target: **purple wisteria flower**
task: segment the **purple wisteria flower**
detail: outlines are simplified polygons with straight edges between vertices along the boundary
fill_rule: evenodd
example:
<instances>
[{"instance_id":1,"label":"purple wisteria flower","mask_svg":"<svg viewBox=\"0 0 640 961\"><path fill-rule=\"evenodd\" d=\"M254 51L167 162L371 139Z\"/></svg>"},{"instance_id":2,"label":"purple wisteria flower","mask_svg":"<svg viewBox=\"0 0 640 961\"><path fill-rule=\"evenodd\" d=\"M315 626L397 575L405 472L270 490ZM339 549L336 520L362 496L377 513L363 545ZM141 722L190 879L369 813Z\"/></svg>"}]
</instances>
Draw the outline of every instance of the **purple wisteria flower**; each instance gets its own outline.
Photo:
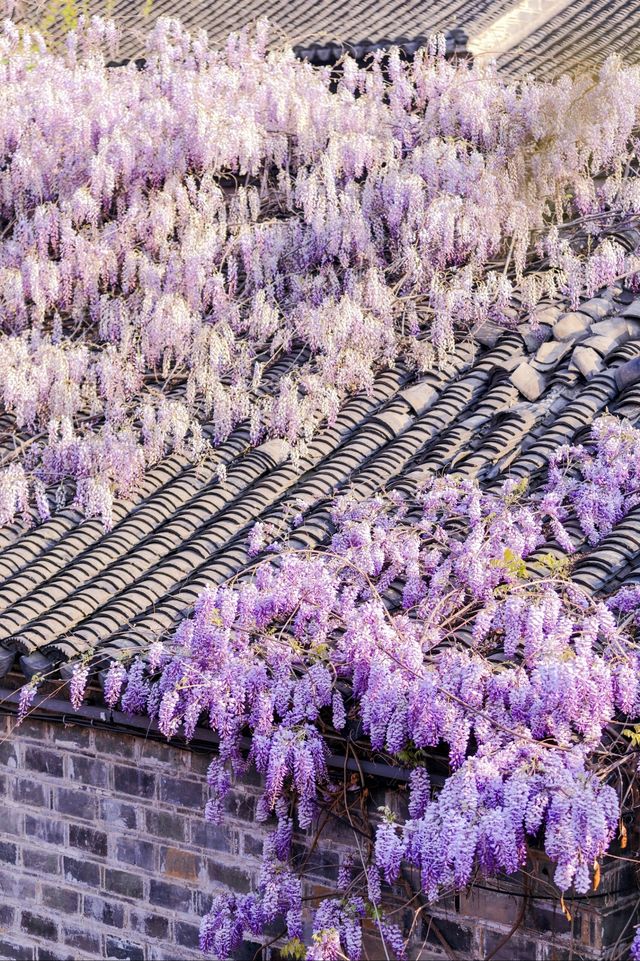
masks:
<instances>
[{"instance_id":1,"label":"purple wisteria flower","mask_svg":"<svg viewBox=\"0 0 640 961\"><path fill-rule=\"evenodd\" d=\"M347 730L345 698L374 750L396 755L411 766L407 821L385 812L375 831L374 860L360 875L347 863L339 875L345 898L324 900L315 911L312 956L357 956L363 909L377 911L381 935L398 958L404 949L402 933L384 922L382 881L395 883L405 863L417 869L427 898L470 883L475 873L515 872L525 864L528 840L544 828L545 850L556 865L557 886L586 893L592 867L606 851L617 829L619 806L615 788L600 779L591 762L605 728L618 710L632 715L639 710L638 657L633 640L621 621L638 603L634 587L604 602L591 600L568 581L528 577L527 557L544 543L554 468L542 494L522 496L514 488L489 495L467 480L431 480L417 497L417 513L396 497L358 501L346 496L335 504L332 549L315 553L285 549L277 563L266 560L240 585L206 588L171 642L135 660L128 670L114 662L104 685L112 703L120 690L122 708L134 712L147 711L167 734L192 735L197 718L205 718L219 739L219 754L210 765L207 819L221 821L230 785L252 765L264 778L257 819L278 818L266 845L260 885L253 895L216 900L202 927L202 944L215 953L233 949L246 929L257 932L277 916L284 917L292 938L301 930L300 878L291 869L294 830L310 828L329 788L327 728L337 737ZM447 747L451 772L441 790L433 795L425 757L439 744ZM382 595L391 570L394 583L414 583L401 608L389 611ZM589 455L596 474L610 455L596 447ZM248 757L239 747L248 730L251 736ZM597 425L596 438L618 437Z\"/></svg>"},{"instance_id":2,"label":"purple wisteria flower","mask_svg":"<svg viewBox=\"0 0 640 961\"><path fill-rule=\"evenodd\" d=\"M4 151L0 178L0 403L26 441L5 457L0 472L0 524L43 522L67 502L111 531L125 499L158 480L148 471L169 455L209 471L221 506L236 497L245 480L227 451L211 462L212 447L235 441L262 467L289 457L294 476L307 471L321 427L335 428L350 396L377 397L378 373L392 365L421 372L448 360L459 334L528 317L539 334L536 306L560 294L574 306L624 275L638 283L640 261L609 230L639 213L636 178L622 177L640 118L639 74L610 59L596 78L567 78L563 85L513 84L491 67L446 62L444 37L435 38L408 63L394 50L364 68L345 56L339 81L270 46L264 21L215 50L173 20L159 18L147 41L145 70L114 72L107 65L116 32L109 20L82 22L60 55L6 19L0 31L0 126ZM171 639L107 670L106 704L149 717L167 737L193 737L199 723L209 725L220 745L208 773L207 819L223 820L231 785L252 769L264 785L255 816L269 831L255 891L215 898L201 926L202 949L222 959L278 921L291 939L302 937L303 880L294 862L295 832L309 830L332 794L329 760L344 744L411 768L406 819L388 812L374 825L373 854L340 874L344 893L315 905L308 959L359 958L364 920L369 917L396 958L405 954L403 932L384 918L384 887L411 866L429 900L484 873L515 872L525 863L528 839L542 834L560 888L587 892L593 867L612 841L619 817L618 795L602 761L605 729L618 714L638 715L640 591L628 586L604 602L591 599L565 576L535 579L528 566L531 554L553 540L566 555L601 542L640 501L640 432L627 421L609 415L595 419L588 439L553 450L543 487L529 495L512 479L491 494L458 475L431 478L407 500L399 492L335 500L329 550L294 551L287 540L312 509L303 497L285 499L277 522L257 522L247 540L256 570L239 582L206 588ZM74 709L82 704L92 663L77 662L68 687ZM436 749L446 757L449 775L440 793L432 791L427 766ZM570 227L584 218L596 243L574 245ZM18 718L30 711L40 678L20 691ZM528 271L533 249L546 271Z\"/></svg>"}]
</instances>

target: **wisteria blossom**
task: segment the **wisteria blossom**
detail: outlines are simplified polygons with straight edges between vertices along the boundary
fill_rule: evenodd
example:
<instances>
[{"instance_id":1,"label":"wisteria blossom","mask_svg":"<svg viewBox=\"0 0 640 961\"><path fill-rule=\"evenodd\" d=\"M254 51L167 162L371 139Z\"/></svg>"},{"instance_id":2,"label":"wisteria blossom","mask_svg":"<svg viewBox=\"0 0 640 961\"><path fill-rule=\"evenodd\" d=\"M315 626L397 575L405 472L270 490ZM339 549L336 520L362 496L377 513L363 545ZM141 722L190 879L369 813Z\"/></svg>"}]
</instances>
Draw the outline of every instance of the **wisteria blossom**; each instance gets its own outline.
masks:
<instances>
[{"instance_id":1,"label":"wisteria blossom","mask_svg":"<svg viewBox=\"0 0 640 961\"><path fill-rule=\"evenodd\" d=\"M636 455L637 433L628 422L604 417L594 422L591 432L594 448L566 445L559 448L551 455L549 467L549 490L542 502L543 507L551 518L554 534L563 548L571 554L575 548L561 522L569 516L576 515L591 545L598 543L630 509L640 503L640 461Z\"/></svg>"},{"instance_id":2,"label":"wisteria blossom","mask_svg":"<svg viewBox=\"0 0 640 961\"><path fill-rule=\"evenodd\" d=\"M487 325L537 324L535 307L562 299L573 307L617 281L640 287L640 255L625 230L640 211L635 163L640 112L640 71L610 57L596 77L508 81L491 66L449 63L437 38L405 63L395 49L363 66L345 56L338 78L271 44L266 21L215 49L172 19L160 18L148 37L144 66L106 67L116 38L112 22L83 19L60 53L6 19L0 35L0 393L9 429L0 442L0 524L45 522L68 502L109 529L117 498L134 498L146 472L170 454L208 467L211 483L228 484L225 458L212 452L237 432L246 448L273 440L296 465L322 424L333 424L351 394L372 394L377 374L397 362L411 377L446 362L457 341ZM267 832L258 884L247 894L219 895L202 921L201 947L217 959L230 957L247 936L262 937L274 926L311 961L361 958L365 924L375 926L388 956L405 957L405 933L385 903L408 869L429 902L486 876L523 868L530 843L543 844L562 892L586 893L617 832L627 773L635 763L622 746L610 765L614 724L633 724L640 709L637 633L640 590L629 586L608 599L591 598L552 566L541 575L540 554L551 543L567 555L598 543L639 503L640 434L630 423L607 416L597 420L587 441L556 450L541 488L532 493L511 479L493 493L457 476L431 477L411 495L342 496L333 503L331 541L321 550L295 551L270 524L256 524L250 536L251 575L205 590L175 633L130 660L113 661L106 674L103 696L110 707L149 717L166 737L191 737L206 723L220 742L208 772L207 819L223 820L230 788L251 771L263 785L256 813ZM336 891L307 906L293 832L313 830L320 812L341 801L330 758L345 749L409 769L406 812L376 811L368 847L341 869ZM88 658L74 665L68 687L72 705L79 708L94 667ZM41 678L35 677L19 694L19 718L29 715ZM302 524L309 504L297 502L289 519L292 529Z\"/></svg>"},{"instance_id":3,"label":"wisteria blossom","mask_svg":"<svg viewBox=\"0 0 640 961\"><path fill-rule=\"evenodd\" d=\"M431 478L409 503L397 494L359 501L347 495L335 501L331 548L310 552L283 547L277 561L260 559L252 576L237 585L207 588L170 643L158 644L127 667L114 661L104 685L111 704L120 690L123 709L148 714L168 737L181 732L189 739L203 717L219 739L219 752L210 765L208 819L224 819L224 797L251 766L264 778L257 818L275 817L276 828L266 837L262 879L255 894L217 898L202 925L202 947L217 957L228 957L248 930L257 935L276 918L284 919L289 939L300 938L300 880L291 863L293 823L308 829L331 794L328 749L348 724L357 720L372 752L412 766L406 819L384 810L375 831L372 860L363 864L354 889L352 863L342 867L340 897L323 901L314 912L314 934L307 958L360 958L362 921L374 912L382 938L399 959L404 953L402 932L383 918L384 886L396 883L405 864L416 868L429 901L481 874L513 873L526 863L528 843L541 836L561 891L588 892L595 865L607 854L620 818L619 783L604 776L597 762L610 720L640 711L639 660L632 626L623 619L640 609L638 589L626 587L606 601L589 598L568 579L530 574L526 559L554 539L559 522L572 518L584 539L595 544L636 504L636 484L628 481L640 461L640 430L607 414L595 422L589 442L559 452L540 491L532 494L509 480L498 493L483 492L475 483L457 478ZM446 764L448 775L439 791L433 789L429 769ZM603 506L594 523L590 491L597 478ZM392 584L400 603L389 608L383 594ZM250 734L248 754L242 740Z\"/></svg>"},{"instance_id":4,"label":"wisteria blossom","mask_svg":"<svg viewBox=\"0 0 640 961\"><path fill-rule=\"evenodd\" d=\"M48 51L38 31L26 33L5 19L0 35L0 400L16 435L0 450L0 522L46 520L65 501L111 525L114 498L132 495L148 469L172 451L199 462L238 429L248 430L250 444L275 438L298 459L321 423L332 422L350 393L371 390L376 373L396 359L419 371L445 361L458 333L476 329L489 319L502 326L528 319L537 303L561 294L574 304L622 276L637 280L637 252L615 235L640 208L636 178L627 176L640 104L640 70L609 59L595 82L586 77L547 83L504 80L492 66L448 63L437 39L405 63L397 50L376 54L365 68L345 57L336 91L329 70L313 68L270 42L268 23L229 39L225 49L210 49L203 34L190 35L174 19L160 18L147 39L144 67L109 68L116 28L107 20L82 18L61 52ZM219 462L218 481L225 484L225 464ZM289 357L285 375L274 369Z\"/></svg>"}]
</instances>

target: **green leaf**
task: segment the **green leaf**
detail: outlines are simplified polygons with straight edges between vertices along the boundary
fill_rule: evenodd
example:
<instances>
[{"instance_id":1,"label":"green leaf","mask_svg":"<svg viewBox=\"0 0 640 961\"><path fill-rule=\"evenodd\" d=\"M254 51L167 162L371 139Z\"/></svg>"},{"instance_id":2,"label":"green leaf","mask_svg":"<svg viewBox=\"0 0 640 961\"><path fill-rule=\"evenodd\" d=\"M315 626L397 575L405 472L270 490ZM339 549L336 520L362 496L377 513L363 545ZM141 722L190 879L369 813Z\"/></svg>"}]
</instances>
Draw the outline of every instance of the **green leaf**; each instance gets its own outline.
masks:
<instances>
[{"instance_id":1,"label":"green leaf","mask_svg":"<svg viewBox=\"0 0 640 961\"><path fill-rule=\"evenodd\" d=\"M527 492L528 486L528 478L522 478L505 498L505 503L512 504L520 499Z\"/></svg>"},{"instance_id":2,"label":"green leaf","mask_svg":"<svg viewBox=\"0 0 640 961\"><path fill-rule=\"evenodd\" d=\"M640 747L640 724L636 724L632 729L627 728L622 731L623 736L627 737L631 742L632 746L635 748Z\"/></svg>"},{"instance_id":3,"label":"green leaf","mask_svg":"<svg viewBox=\"0 0 640 961\"><path fill-rule=\"evenodd\" d=\"M522 558L516 555L508 546L504 551L502 558L491 558L490 565L496 567L504 567L509 575L521 579L526 579L527 575L526 566Z\"/></svg>"},{"instance_id":4,"label":"green leaf","mask_svg":"<svg viewBox=\"0 0 640 961\"><path fill-rule=\"evenodd\" d=\"M365 907L366 913L369 918L377 922L382 921L382 916L379 909L376 905L369 901L367 901Z\"/></svg>"},{"instance_id":5,"label":"green leaf","mask_svg":"<svg viewBox=\"0 0 640 961\"><path fill-rule=\"evenodd\" d=\"M568 576L572 562L570 557L565 556L558 558L553 553L548 553L541 558L541 563L553 576L564 579Z\"/></svg>"},{"instance_id":6,"label":"green leaf","mask_svg":"<svg viewBox=\"0 0 640 961\"><path fill-rule=\"evenodd\" d=\"M280 950L280 957L286 961L303 961L306 957L306 949L301 940L296 937L286 942Z\"/></svg>"}]
</instances>

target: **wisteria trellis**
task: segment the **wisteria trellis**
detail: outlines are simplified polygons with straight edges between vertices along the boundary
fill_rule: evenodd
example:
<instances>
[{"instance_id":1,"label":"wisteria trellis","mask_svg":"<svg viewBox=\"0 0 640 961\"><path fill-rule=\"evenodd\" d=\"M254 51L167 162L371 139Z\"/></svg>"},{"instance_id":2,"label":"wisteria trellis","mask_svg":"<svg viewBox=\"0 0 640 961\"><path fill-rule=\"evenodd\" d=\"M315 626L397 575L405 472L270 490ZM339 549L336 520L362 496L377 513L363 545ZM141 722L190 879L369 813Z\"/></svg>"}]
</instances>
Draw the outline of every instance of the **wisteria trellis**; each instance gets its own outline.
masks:
<instances>
[{"instance_id":1,"label":"wisteria trellis","mask_svg":"<svg viewBox=\"0 0 640 961\"><path fill-rule=\"evenodd\" d=\"M506 82L490 67L449 64L438 39L406 65L395 52L363 69L347 58L335 91L328 71L312 69L284 51L267 52L266 24L213 52L200 34L190 38L176 21L161 20L149 38L146 66L108 69L104 52L116 43L114 25L96 19L72 35L60 56L6 21L0 41L0 398L15 422L1 460L0 520L45 518L71 487L78 507L110 524L112 498L132 492L146 468L174 448L199 459L241 423L249 422L252 443L278 437L296 458L322 421L332 421L348 393L370 390L375 372L397 358L420 371L444 360L455 339L489 320L508 325L559 292L573 304L622 276L635 286L639 261L608 233L626 228L640 209L634 133L640 107L640 72L610 59L597 79ZM394 497L335 504L332 549L319 553L281 552L241 583L206 591L170 643L158 643L131 665L113 664L104 689L108 703L156 718L165 734L192 733L203 713L220 738L220 756L211 764L208 818L223 817L225 791L252 763L266 779L260 817L275 815L278 824L266 843L259 889L248 895L217 898L202 925L202 947L223 959L242 939L281 918L290 940L302 936L302 886L289 858L294 823L307 828L332 785L326 769L327 744L357 722L370 745L411 767L409 819L398 823L388 811L375 831L373 857L343 868L335 897L317 905L307 959L360 958L363 919L373 919L389 955L403 956L403 933L384 916L385 890L406 863L416 868L428 899L469 882L477 872L513 871L523 862L527 839L542 833L561 888L585 892L617 829L624 770L616 719L637 713L636 588L601 603L587 599L565 578L531 579L525 558L552 536L569 553L575 547L563 523L571 516L594 544L638 502L640 441L632 425L606 417L594 424L592 446L563 449L552 459L545 489L533 497L509 482L498 496L451 478L430 482L412 505ZM451 772L439 794L432 794L424 758L443 746ZM260 391L272 363L290 354L291 370L272 391ZM79 706L90 674L84 660L70 682L72 702ZM392 585L401 591L401 605L390 610L382 595ZM22 713L28 710L36 685L23 688ZM257 529L251 543L260 552L266 531ZM248 758L239 738L249 733Z\"/></svg>"}]
</instances>

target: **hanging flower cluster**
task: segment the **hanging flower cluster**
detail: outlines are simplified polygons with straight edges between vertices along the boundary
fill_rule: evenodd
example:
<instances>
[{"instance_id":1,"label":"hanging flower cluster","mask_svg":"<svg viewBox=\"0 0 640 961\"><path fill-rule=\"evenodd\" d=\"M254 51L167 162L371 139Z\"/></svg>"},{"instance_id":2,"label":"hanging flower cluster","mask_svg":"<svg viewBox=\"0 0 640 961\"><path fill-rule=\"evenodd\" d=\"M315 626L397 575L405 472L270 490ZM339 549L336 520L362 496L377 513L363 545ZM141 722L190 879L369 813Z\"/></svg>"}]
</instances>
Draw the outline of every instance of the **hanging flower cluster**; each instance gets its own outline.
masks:
<instances>
[{"instance_id":1,"label":"hanging flower cluster","mask_svg":"<svg viewBox=\"0 0 640 961\"><path fill-rule=\"evenodd\" d=\"M640 209L633 159L640 101L640 71L609 60L597 80L564 78L552 84L506 81L488 66L447 63L437 39L405 64L396 49L364 67L346 57L336 91L329 70L312 68L285 50L268 49L268 25L261 21L253 33L231 36L224 50L211 49L202 33L190 36L176 20L161 18L147 39L146 66L106 67L117 39L113 23L94 18L70 33L63 53L48 52L41 36L4 21L0 41L0 400L23 444L8 443L0 456L0 523L36 508L42 519L75 488L76 507L109 523L112 498L131 493L145 469L173 450L197 459L245 423L252 444L276 437L298 458L320 423L333 420L348 394L371 389L376 372L396 359L421 370L445 358L458 331L467 331L489 319L506 325L519 296L523 317L543 297L567 296L572 303L638 268L637 257L608 234ZM285 375L272 369L287 356L291 362Z\"/></svg>"},{"instance_id":2,"label":"hanging flower cluster","mask_svg":"<svg viewBox=\"0 0 640 961\"><path fill-rule=\"evenodd\" d=\"M602 417L592 425L591 434L594 445L563 445L552 454L549 463L549 489L542 502L542 507L550 517L554 534L562 548L571 553L576 549L561 522L572 515L577 516L582 530L587 536L589 544L594 545L610 532L618 521L640 502L640 460L635 454L637 447L637 431L626 421L620 421L612 417Z\"/></svg>"},{"instance_id":3,"label":"hanging flower cluster","mask_svg":"<svg viewBox=\"0 0 640 961\"><path fill-rule=\"evenodd\" d=\"M410 767L408 815L403 821L387 810L376 828L371 861L341 873L339 897L323 901L314 912L314 934L306 958L360 958L363 919L376 918L384 943L402 958L403 933L384 920L384 884L394 885L404 865L415 867L428 900L470 883L476 874L514 873L526 862L528 840L543 838L544 849L556 865L555 882L561 890L588 891L593 870L612 842L620 816L617 781L606 775L608 726L618 715L636 716L640 708L639 657L628 614L640 607L638 589L626 587L606 602L588 597L569 580L530 575L526 558L554 537L559 521L570 515L593 544L636 504L636 484L628 482L640 461L640 431L608 414L595 422L590 443L561 451L535 495L509 480L498 494L483 492L470 480L433 478L410 504L396 494L358 502L349 496L335 502L334 533L329 547L315 552L282 548L276 560L262 559L251 576L236 584L206 589L168 644L158 643L128 666L113 661L104 686L108 703L153 718L167 738L180 733L190 739L203 717L219 739L219 751L209 767L207 819L222 820L226 792L252 767L262 776L264 789L258 805L258 820L276 819L276 828L267 836L259 888L248 895L217 896L202 925L202 948L224 959L238 947L246 931L258 935L279 919L291 939L301 938L301 880L291 859L294 822L307 829L331 792L327 756L356 722L367 749ZM439 793L432 790L428 764L445 764L448 774ZM81 662L71 685L75 704L87 679L87 662ZM597 481L604 505L594 524L590 489Z\"/></svg>"}]
</instances>

